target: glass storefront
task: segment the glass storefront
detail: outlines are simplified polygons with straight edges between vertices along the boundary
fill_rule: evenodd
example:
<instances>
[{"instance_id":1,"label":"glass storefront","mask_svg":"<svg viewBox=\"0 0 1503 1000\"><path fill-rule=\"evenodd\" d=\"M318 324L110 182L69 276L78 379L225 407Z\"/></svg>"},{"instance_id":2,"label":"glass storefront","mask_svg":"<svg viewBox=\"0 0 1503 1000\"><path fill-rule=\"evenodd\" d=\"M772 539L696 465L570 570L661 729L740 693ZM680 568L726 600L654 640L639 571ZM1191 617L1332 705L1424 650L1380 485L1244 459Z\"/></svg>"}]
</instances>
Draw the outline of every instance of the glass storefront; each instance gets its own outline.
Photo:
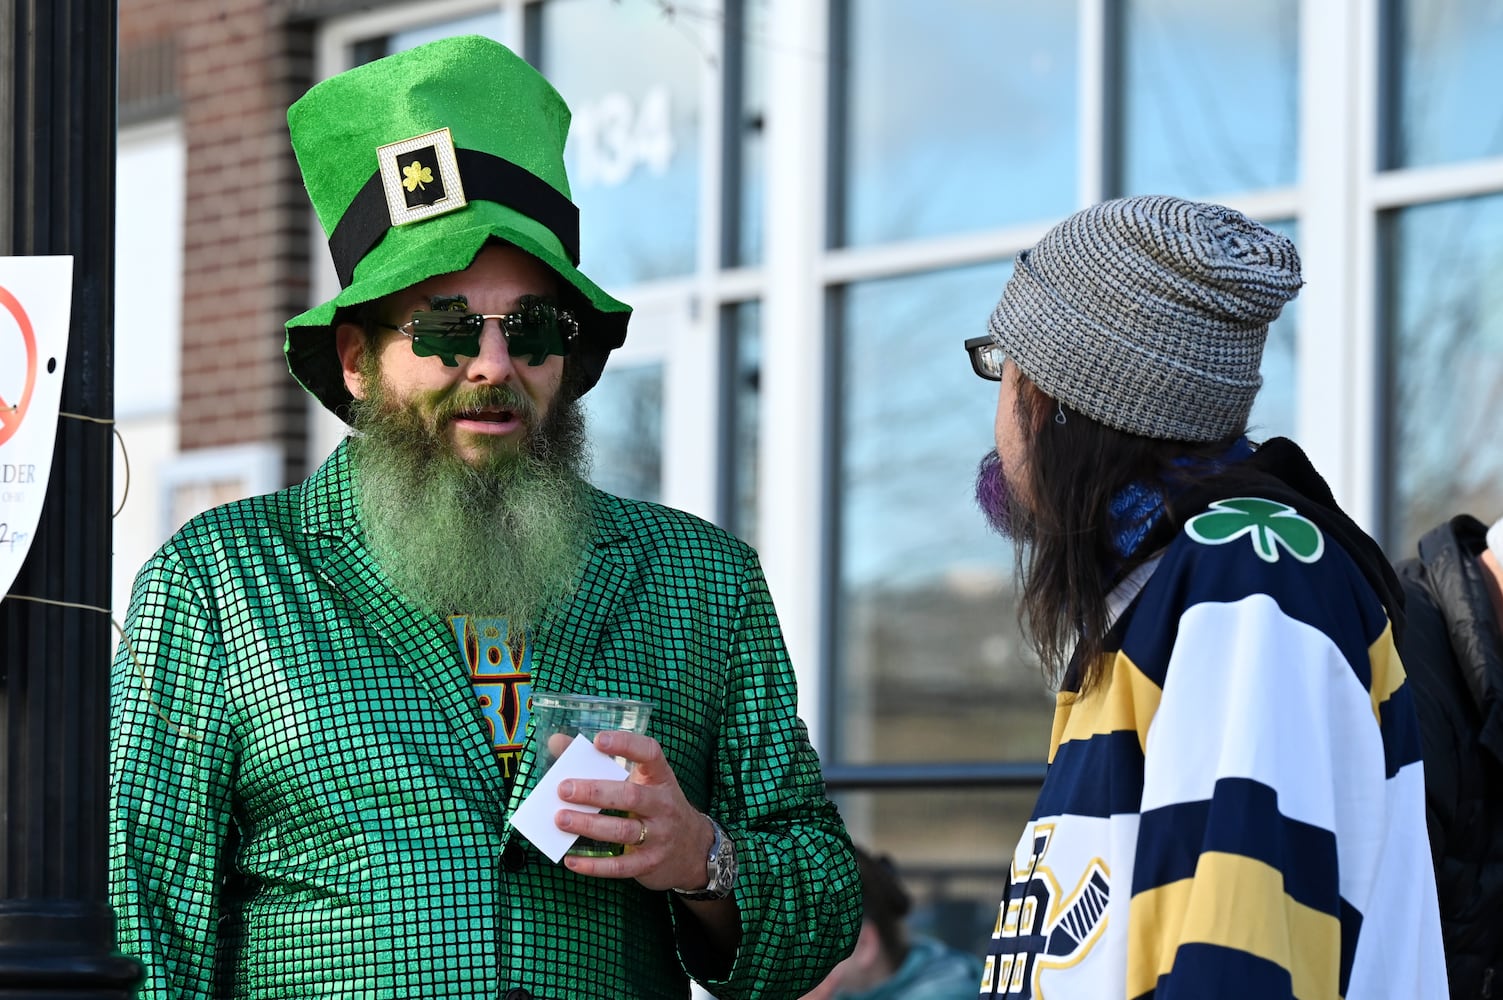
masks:
<instances>
[{"instance_id":1,"label":"glass storefront","mask_svg":"<svg viewBox=\"0 0 1503 1000\"><path fill-rule=\"evenodd\" d=\"M722 524L750 544L756 544L759 482L761 399L760 389L761 357L761 309L758 301L727 306L722 317L723 413L722 440L727 456L722 484Z\"/></svg>"},{"instance_id":2,"label":"glass storefront","mask_svg":"<svg viewBox=\"0 0 1503 1000\"><path fill-rule=\"evenodd\" d=\"M1036 794L1033 790L937 788L874 792L846 792L835 797L854 842L873 855L887 855L914 903L906 924L912 932L931 936L977 955L982 954L995 921L1017 837L1028 818Z\"/></svg>"},{"instance_id":3,"label":"glass storefront","mask_svg":"<svg viewBox=\"0 0 1503 1000\"><path fill-rule=\"evenodd\" d=\"M769 47L773 43L768 22L768 0L726 0L726 19L733 25L726 38L726 86L725 159L722 174L732 206L724 220L722 263L728 267L755 265L762 261L764 197L765 185L766 69Z\"/></svg>"},{"instance_id":4,"label":"glass storefront","mask_svg":"<svg viewBox=\"0 0 1503 1000\"><path fill-rule=\"evenodd\" d=\"M1121 193L1130 194L1162 193L1193 197L1259 190L1291 184L1296 180L1298 156L1299 18L1298 0L1262 0L1246 3L1204 3L1197 0L1129 0L1124 9L1120 44L1124 78L1116 92L1121 106Z\"/></svg>"},{"instance_id":5,"label":"glass storefront","mask_svg":"<svg viewBox=\"0 0 1503 1000\"><path fill-rule=\"evenodd\" d=\"M413 48L439 39L467 34L481 34L516 49L517 41L509 36L504 18L499 10L491 9L461 16L421 22L400 27L387 34L372 34L353 40L350 45L349 65L361 65L390 54Z\"/></svg>"},{"instance_id":6,"label":"glass storefront","mask_svg":"<svg viewBox=\"0 0 1503 1000\"><path fill-rule=\"evenodd\" d=\"M1070 3L1019 4L980 0L845 0L835 4L839 58L831 68L837 90L833 114L837 123L836 226L830 237L836 245L864 245L970 231L1065 215L1072 209L1076 190L1078 113L1076 4Z\"/></svg>"},{"instance_id":7,"label":"glass storefront","mask_svg":"<svg viewBox=\"0 0 1503 1000\"><path fill-rule=\"evenodd\" d=\"M1503 273L1503 195L1408 207L1385 218L1382 244L1390 256L1387 369L1389 373L1388 437L1391 501L1387 542L1394 557L1413 554L1418 537L1456 513L1470 512L1488 524L1503 514L1503 443L1498 412L1503 403L1503 289L1497 277Z\"/></svg>"},{"instance_id":8,"label":"glass storefront","mask_svg":"<svg viewBox=\"0 0 1503 1000\"><path fill-rule=\"evenodd\" d=\"M386 47L387 53L401 51L442 38L465 34L480 34L515 48L516 40L507 36L503 17L497 8L454 19L407 27L395 32L387 40Z\"/></svg>"},{"instance_id":9,"label":"glass storefront","mask_svg":"<svg viewBox=\"0 0 1503 1000\"><path fill-rule=\"evenodd\" d=\"M663 370L660 364L627 364L618 359L608 363L600 381L582 398L592 459L590 481L602 490L631 498L653 501L661 500L663 449Z\"/></svg>"},{"instance_id":10,"label":"glass storefront","mask_svg":"<svg viewBox=\"0 0 1503 1000\"><path fill-rule=\"evenodd\" d=\"M695 268L701 162L701 70L709 56L700 33L665 17L655 3L613 3L602 0L551 0L528 8L538 42L537 63L574 112L565 159L573 195L581 215L581 266L600 284L614 290L636 283L691 274Z\"/></svg>"},{"instance_id":11,"label":"glass storefront","mask_svg":"<svg viewBox=\"0 0 1503 1000\"><path fill-rule=\"evenodd\" d=\"M1011 599L1013 556L1008 544L989 532L973 500L975 470L981 457L992 449L997 386L976 377L962 348L963 339L982 331L1011 269L1003 263L855 284L840 292L840 404L838 634L831 714L834 758L845 764L970 760L1038 760L1047 750L1051 700L1018 632Z\"/></svg>"},{"instance_id":12,"label":"glass storefront","mask_svg":"<svg viewBox=\"0 0 1503 1000\"><path fill-rule=\"evenodd\" d=\"M1296 356L1300 302L1297 298L1285 307L1279 317L1270 327L1265 343L1261 365L1263 384L1255 400L1249 419L1249 437L1256 442L1278 436L1298 438ZM1299 244L1299 236L1295 224L1270 222L1268 226Z\"/></svg>"},{"instance_id":13,"label":"glass storefront","mask_svg":"<svg viewBox=\"0 0 1503 1000\"><path fill-rule=\"evenodd\" d=\"M1503 76L1503 4L1495 0L1394 0L1390 8L1390 51L1395 52L1386 121L1387 146L1382 151L1383 166L1392 168L1428 166L1503 155Z\"/></svg>"}]
</instances>

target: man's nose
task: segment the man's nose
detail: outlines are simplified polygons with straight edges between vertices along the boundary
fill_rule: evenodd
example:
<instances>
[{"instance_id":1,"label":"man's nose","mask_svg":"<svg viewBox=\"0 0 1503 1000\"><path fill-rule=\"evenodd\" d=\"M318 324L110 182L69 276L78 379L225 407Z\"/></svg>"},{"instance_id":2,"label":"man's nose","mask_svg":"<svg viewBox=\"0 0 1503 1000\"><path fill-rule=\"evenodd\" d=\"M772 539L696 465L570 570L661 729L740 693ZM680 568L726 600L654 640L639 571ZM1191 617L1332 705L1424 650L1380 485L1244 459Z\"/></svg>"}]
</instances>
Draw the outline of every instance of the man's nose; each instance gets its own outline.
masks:
<instances>
[{"instance_id":1,"label":"man's nose","mask_svg":"<svg viewBox=\"0 0 1503 1000\"><path fill-rule=\"evenodd\" d=\"M510 379L515 372L506 337L501 328L499 319L487 318L481 332L478 355L469 361L466 374L467 381L497 384L501 384Z\"/></svg>"}]
</instances>

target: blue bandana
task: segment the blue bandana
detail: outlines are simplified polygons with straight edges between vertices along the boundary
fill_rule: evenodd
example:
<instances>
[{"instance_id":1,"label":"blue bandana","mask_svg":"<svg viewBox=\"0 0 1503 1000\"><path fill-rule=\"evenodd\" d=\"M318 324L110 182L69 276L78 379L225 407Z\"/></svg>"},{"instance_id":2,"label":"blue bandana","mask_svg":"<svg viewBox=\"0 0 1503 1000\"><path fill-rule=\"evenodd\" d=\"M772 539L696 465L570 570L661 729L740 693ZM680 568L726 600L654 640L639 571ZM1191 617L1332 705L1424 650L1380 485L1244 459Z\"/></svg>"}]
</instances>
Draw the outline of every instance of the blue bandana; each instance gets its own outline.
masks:
<instances>
[{"instance_id":1,"label":"blue bandana","mask_svg":"<svg viewBox=\"0 0 1503 1000\"><path fill-rule=\"evenodd\" d=\"M1109 509L1113 527L1115 547L1118 556L1124 559L1131 556L1163 515L1165 496L1164 484L1149 484L1138 482L1130 484L1113 497ZM1223 455L1215 459L1202 460L1186 456L1175 460L1174 464L1182 468L1196 468L1204 474L1212 474L1252 456L1254 450L1246 437L1239 437Z\"/></svg>"}]
</instances>

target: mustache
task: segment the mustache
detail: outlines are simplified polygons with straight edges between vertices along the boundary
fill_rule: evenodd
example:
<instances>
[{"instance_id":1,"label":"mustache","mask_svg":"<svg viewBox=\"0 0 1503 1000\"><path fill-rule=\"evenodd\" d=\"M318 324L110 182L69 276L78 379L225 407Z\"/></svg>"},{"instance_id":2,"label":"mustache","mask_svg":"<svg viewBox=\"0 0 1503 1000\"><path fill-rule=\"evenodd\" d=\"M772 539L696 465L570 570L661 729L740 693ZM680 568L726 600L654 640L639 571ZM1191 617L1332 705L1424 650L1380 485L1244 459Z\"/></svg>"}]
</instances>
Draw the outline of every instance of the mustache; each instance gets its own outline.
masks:
<instances>
[{"instance_id":1,"label":"mustache","mask_svg":"<svg viewBox=\"0 0 1503 1000\"><path fill-rule=\"evenodd\" d=\"M975 500L991 529L1005 538L1013 538L1025 533L1015 497L1003 471L1000 455L993 449L983 456L978 465L975 487Z\"/></svg>"},{"instance_id":2,"label":"mustache","mask_svg":"<svg viewBox=\"0 0 1503 1000\"><path fill-rule=\"evenodd\" d=\"M530 397L508 384L489 384L476 386L459 386L447 391L443 397L435 401L433 412L434 418L441 424L465 414L486 410L504 410L512 412L528 427L535 427L539 418L537 406Z\"/></svg>"},{"instance_id":3,"label":"mustache","mask_svg":"<svg viewBox=\"0 0 1503 1000\"><path fill-rule=\"evenodd\" d=\"M992 521L1006 508L1008 492L1001 471L1000 455L994 450L985 454L978 464L975 489L975 498L981 511Z\"/></svg>"}]
</instances>

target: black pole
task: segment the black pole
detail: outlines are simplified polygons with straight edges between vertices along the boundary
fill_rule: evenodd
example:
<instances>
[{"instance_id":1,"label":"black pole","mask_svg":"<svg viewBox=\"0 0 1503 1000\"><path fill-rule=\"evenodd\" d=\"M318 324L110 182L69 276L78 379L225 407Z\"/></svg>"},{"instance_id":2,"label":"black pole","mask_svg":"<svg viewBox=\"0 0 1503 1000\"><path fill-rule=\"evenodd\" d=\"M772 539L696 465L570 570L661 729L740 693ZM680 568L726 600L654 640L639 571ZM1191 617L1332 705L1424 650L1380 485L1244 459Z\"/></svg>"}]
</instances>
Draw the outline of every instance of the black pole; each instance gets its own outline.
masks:
<instances>
[{"instance_id":1,"label":"black pole","mask_svg":"<svg viewBox=\"0 0 1503 1000\"><path fill-rule=\"evenodd\" d=\"M0 167L0 254L74 256L69 342L62 390L60 418L45 503L29 553L0 608L0 998L130 998L140 977L139 964L116 953L114 916L107 902L106 836L111 573L113 273L116 63L116 0L3 0L0 8L0 51L11 54L0 88L0 135L9 140L9 164Z\"/></svg>"}]
</instances>

